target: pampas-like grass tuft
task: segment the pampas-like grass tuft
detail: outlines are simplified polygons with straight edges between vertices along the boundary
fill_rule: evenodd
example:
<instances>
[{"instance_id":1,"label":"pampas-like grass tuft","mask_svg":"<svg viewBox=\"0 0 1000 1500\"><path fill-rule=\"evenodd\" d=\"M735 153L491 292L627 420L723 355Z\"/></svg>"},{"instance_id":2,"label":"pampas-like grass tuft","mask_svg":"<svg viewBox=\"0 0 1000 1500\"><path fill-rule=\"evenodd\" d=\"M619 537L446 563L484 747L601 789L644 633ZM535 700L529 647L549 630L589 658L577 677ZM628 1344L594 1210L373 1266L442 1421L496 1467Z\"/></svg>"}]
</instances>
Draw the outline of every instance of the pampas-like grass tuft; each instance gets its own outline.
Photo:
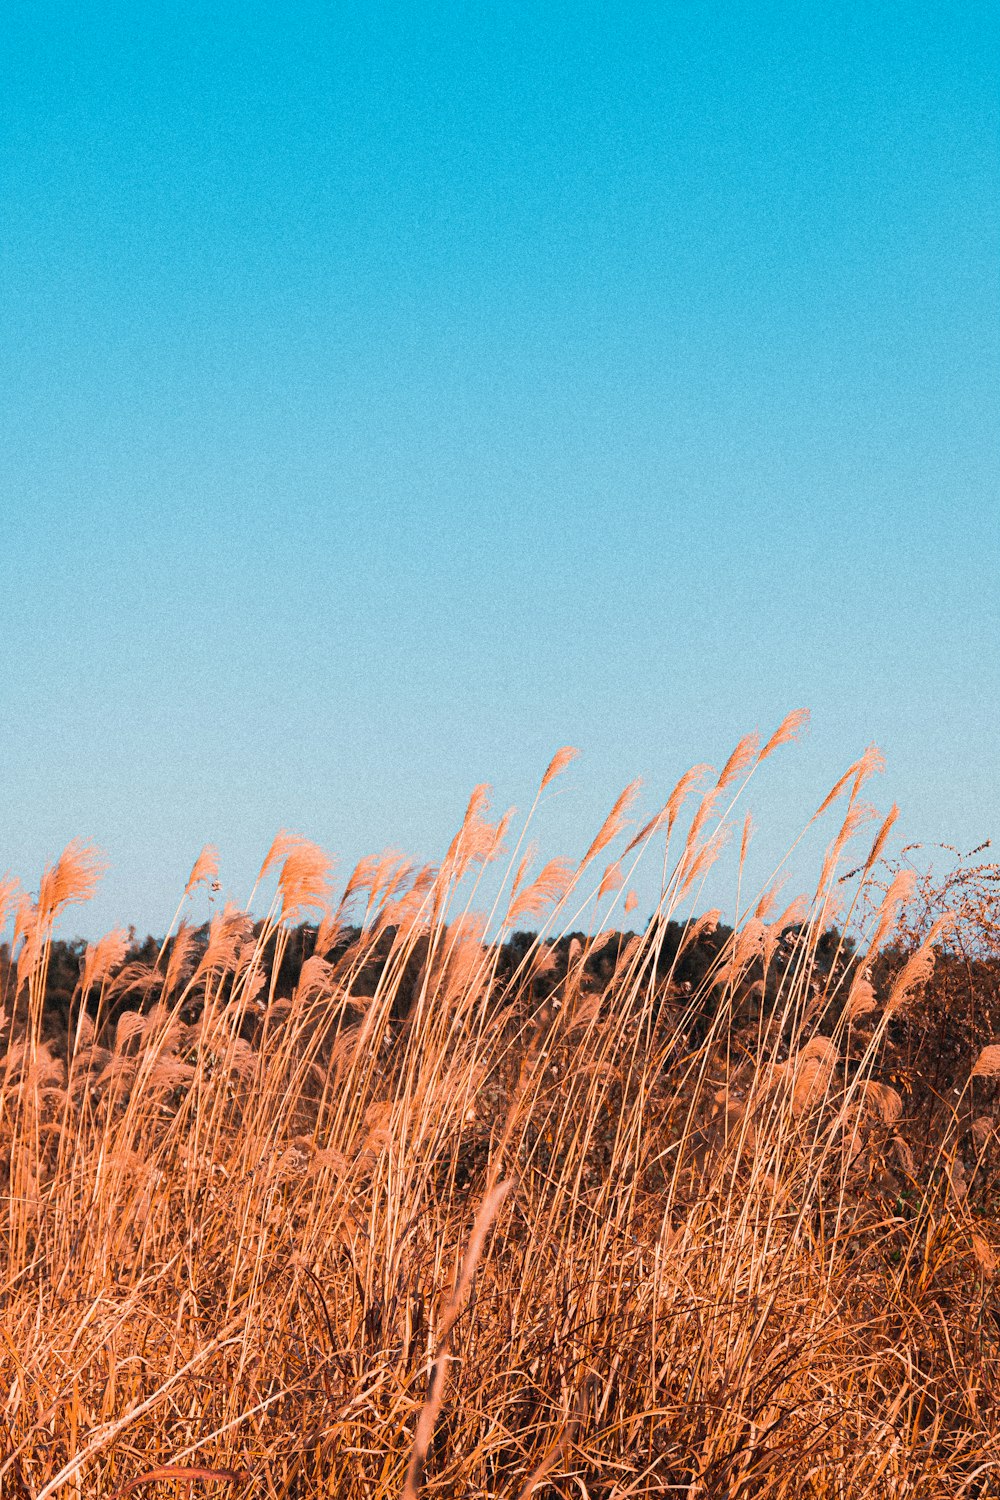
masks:
<instances>
[{"instance_id":1,"label":"pampas-like grass tuft","mask_svg":"<svg viewBox=\"0 0 1000 1500\"><path fill-rule=\"evenodd\" d=\"M939 974L957 984L974 959L950 947L973 929L939 913L903 942L913 878L880 879L892 813L860 871L853 940L828 932L850 844L871 817L858 795L881 761L872 748L836 783L822 810L848 794L816 890L776 916L778 884L741 903L734 931L716 909L698 916L700 882L720 852L734 804L757 769L804 727L797 712L765 741L747 735L698 801L687 833L672 847L682 806L707 773L696 766L622 850L639 785L626 787L579 862L523 854L529 827L488 821L488 788L478 787L440 866L415 866L394 851L360 862L337 896L328 855L296 834L279 834L258 877L277 886L263 919L227 904L203 932L183 920L153 961L116 932L86 949L76 993L58 1004L48 982L54 917L92 892L100 866L91 846L75 843L17 908L14 946L0 964L5 1063L0 1071L0 1288L0 1494L19 1500L184 1493L281 1500L523 1496L616 1500L682 1495L700 1500L923 1500L1000 1492L996 1270L997 1098L1000 1043L984 1040L944 1078L944 1053L926 1063L918 1045ZM661 895L641 932L575 928L604 898L634 913L646 861ZM216 852L207 845L191 872L177 916L198 885L218 883ZM540 794L575 758L568 746L551 759ZM496 876L492 916L475 905L490 869ZM543 933L503 946L497 939L539 920ZM7 879L0 900L13 910L18 888Z\"/></svg>"}]
</instances>

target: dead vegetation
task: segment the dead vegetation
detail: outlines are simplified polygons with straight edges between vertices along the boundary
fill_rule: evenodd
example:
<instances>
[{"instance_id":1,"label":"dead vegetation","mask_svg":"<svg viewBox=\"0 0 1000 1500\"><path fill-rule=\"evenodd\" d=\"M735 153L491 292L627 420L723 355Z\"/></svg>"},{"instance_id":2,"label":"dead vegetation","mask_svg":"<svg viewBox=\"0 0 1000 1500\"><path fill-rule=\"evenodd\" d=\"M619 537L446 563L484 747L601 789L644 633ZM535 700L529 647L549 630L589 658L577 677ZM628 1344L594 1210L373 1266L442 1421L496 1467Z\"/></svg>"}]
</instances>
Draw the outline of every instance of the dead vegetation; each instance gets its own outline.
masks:
<instances>
[{"instance_id":1,"label":"dead vegetation","mask_svg":"<svg viewBox=\"0 0 1000 1500\"><path fill-rule=\"evenodd\" d=\"M306 840L280 835L260 872L278 885L263 919L226 905L202 940L182 921L157 953L132 958L122 932L89 947L66 1008L46 1004L54 924L69 903L88 897L100 870L93 850L74 844L44 876L36 901L3 887L15 929L4 980L0 1085L0 1493L14 1500L204 1493L286 1500L315 1496L730 1497L987 1496L999 1487L996 1090L1000 1067L995 866L958 866L945 890L884 859L891 817L876 828L859 794L879 762L871 751L846 772L816 815L835 821L816 893L784 911L767 891L706 946L718 913L686 921L749 776L802 722L793 715L764 748L748 736L717 776L699 767L637 834L627 822L636 788L625 789L580 863L536 863L508 817L492 823L480 788L440 867L416 869L394 853L362 862L334 903L328 858ZM624 939L610 932L641 858L663 861L663 896L643 933ZM282 969L308 915L311 947L287 993ZM204 852L187 886L216 881L214 852ZM486 869L508 871L495 904L482 896ZM503 944L527 920L542 924L535 938ZM558 753L539 795L572 757Z\"/></svg>"}]
</instances>

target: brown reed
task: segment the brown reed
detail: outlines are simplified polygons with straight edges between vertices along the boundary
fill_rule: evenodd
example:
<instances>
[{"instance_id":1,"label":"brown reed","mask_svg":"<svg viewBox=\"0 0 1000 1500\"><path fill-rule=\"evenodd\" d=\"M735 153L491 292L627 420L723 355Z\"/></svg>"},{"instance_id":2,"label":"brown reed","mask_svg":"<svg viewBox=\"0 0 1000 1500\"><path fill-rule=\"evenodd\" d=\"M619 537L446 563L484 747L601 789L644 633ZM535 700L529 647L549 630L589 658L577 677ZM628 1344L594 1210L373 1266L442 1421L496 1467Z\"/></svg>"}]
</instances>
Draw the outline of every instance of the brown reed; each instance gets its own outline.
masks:
<instances>
[{"instance_id":1,"label":"brown reed","mask_svg":"<svg viewBox=\"0 0 1000 1500\"><path fill-rule=\"evenodd\" d=\"M805 726L803 713L788 716L765 744L747 735L700 798L678 851L670 846L685 800L706 774L696 767L629 841L637 783L625 789L579 862L524 854L531 815L520 830L491 923L474 901L514 825L488 817L488 788L478 787L440 866L417 867L393 850L360 862L336 895L329 856L301 836L281 833L260 867L274 894L263 918L228 903L202 931L183 921L153 963L116 932L86 948L68 1022L48 989L54 919L92 890L99 865L91 846L76 844L44 875L38 901L22 898L0 974L4 1055L0 1075L0 1494L19 1500L186 1492L281 1500L523 1496L618 1500L679 1494L702 1500L920 1500L993 1494L1000 1483L995 1213L999 1044L982 1007L970 1053L917 1065L923 1017L943 985L953 1019L957 984L990 984L988 924L972 959L948 947L970 929L936 910L909 942L913 879L880 880L893 823L885 819L864 865L854 938L828 931L845 845L869 820L858 793L880 763L871 749L837 783L823 810L847 792L846 816L831 836L818 889L778 914L773 882L729 930L717 909L692 918L686 902L719 851L735 804L758 767ZM634 912L637 864L651 857L661 892L642 933L574 930L572 902L614 897ZM217 876L215 853L205 848L184 892ZM544 929L507 949L498 938L538 919ZM573 761L568 747L552 757L540 792Z\"/></svg>"}]
</instances>

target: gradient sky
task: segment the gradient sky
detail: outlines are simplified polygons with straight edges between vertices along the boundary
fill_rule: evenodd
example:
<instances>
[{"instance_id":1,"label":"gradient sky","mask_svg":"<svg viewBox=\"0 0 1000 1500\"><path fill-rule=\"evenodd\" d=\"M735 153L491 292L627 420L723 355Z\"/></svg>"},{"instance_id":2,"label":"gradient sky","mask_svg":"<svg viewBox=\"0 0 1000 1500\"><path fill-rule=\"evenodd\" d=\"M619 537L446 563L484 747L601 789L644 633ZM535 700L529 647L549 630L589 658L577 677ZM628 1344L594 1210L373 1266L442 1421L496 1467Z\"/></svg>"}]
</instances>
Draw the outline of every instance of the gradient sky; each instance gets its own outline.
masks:
<instances>
[{"instance_id":1,"label":"gradient sky","mask_svg":"<svg viewBox=\"0 0 1000 1500\"><path fill-rule=\"evenodd\" d=\"M754 801L765 849L794 832L842 769L873 739L889 759L877 800L901 802L904 837L969 845L1000 831L1000 22L995 4L512 4L62 5L33 1L6 7L0 74L2 422L0 861L35 889L42 866L75 834L95 838L112 862L99 899L67 924L88 934L123 921L162 931L201 843L220 845L224 885L242 897L275 830L290 825L351 860L388 843L427 857L441 852L476 781L493 781L498 805L527 805L551 751L568 740L585 752L538 827L547 854L579 853L623 782L642 774L650 810L692 760L719 760L746 728L771 729L789 707L813 708L811 736L767 767Z\"/></svg>"}]
</instances>

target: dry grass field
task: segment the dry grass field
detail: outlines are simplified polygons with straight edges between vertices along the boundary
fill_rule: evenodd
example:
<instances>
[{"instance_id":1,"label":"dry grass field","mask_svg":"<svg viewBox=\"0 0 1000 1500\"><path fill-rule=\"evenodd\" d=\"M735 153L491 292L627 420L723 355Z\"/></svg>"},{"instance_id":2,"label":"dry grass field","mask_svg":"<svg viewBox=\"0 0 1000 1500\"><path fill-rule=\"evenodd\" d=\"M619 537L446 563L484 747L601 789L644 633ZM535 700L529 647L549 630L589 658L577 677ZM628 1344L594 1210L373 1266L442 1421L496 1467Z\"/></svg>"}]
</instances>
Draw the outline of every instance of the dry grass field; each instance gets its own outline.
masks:
<instances>
[{"instance_id":1,"label":"dry grass field","mask_svg":"<svg viewBox=\"0 0 1000 1500\"><path fill-rule=\"evenodd\" d=\"M625 789L581 862L538 862L529 847L530 823L492 822L480 788L440 866L415 870L396 854L364 861L335 896L327 856L302 838L280 835L266 858L259 888L277 890L265 917L226 906L203 934L180 919L158 954L137 960L121 932L88 947L69 1003L51 1002L52 924L99 879L95 851L73 844L45 874L36 899L2 890L14 933L3 967L0 1091L0 1492L6 1500L127 1496L328 1497L685 1497L793 1500L1000 1494L997 1079L1000 1075L996 869L980 862L932 884L885 860L893 818L877 819L863 799L878 753L852 765L817 811L829 848L813 894L785 911L774 890L742 895L732 933L700 909L699 890L728 830L748 838L739 802L750 777L801 724L792 715L767 745L745 738L720 774L698 767L643 829L631 822L636 788ZM626 936L636 860L662 871L662 899L642 933ZM184 897L216 875L210 849L194 868ZM546 771L541 798L573 755L563 751Z\"/></svg>"}]
</instances>

